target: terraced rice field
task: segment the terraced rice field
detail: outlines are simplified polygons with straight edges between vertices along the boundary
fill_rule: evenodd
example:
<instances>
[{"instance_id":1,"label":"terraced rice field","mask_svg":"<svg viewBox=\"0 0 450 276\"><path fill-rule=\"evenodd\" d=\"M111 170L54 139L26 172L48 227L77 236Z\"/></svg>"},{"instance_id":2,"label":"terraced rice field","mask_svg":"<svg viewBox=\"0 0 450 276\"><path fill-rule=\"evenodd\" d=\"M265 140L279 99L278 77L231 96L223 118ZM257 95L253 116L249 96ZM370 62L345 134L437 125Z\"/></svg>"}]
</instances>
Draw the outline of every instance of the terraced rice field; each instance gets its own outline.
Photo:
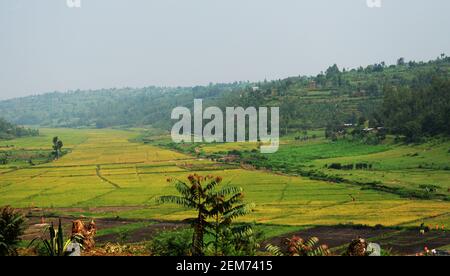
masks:
<instances>
[{"instance_id":1,"label":"terraced rice field","mask_svg":"<svg viewBox=\"0 0 450 276\"><path fill-rule=\"evenodd\" d=\"M48 130L42 130L42 137L13 140L6 143L18 148L49 148L52 136L59 135L71 152L58 161L38 166L27 166L20 168L0 167L0 205L11 205L18 208L51 208L57 212L73 213L79 215L102 217L140 218L166 220L183 220L190 216L189 212L175 206L155 204L157 196L175 194L174 188L166 181L168 177L176 177L181 179L192 173L220 175L228 182L244 189L247 201L256 203L255 212L244 220L265 224L303 226L349 224L383 225L387 226L404 225L419 225L422 221L450 225L450 202L427 200L415 200L405 199L393 194L371 190L363 190L359 187L347 184L336 184L299 177L288 176L253 170L245 170L239 167L226 166L153 146L128 141L137 135L138 131L108 130Z\"/></svg>"}]
</instances>

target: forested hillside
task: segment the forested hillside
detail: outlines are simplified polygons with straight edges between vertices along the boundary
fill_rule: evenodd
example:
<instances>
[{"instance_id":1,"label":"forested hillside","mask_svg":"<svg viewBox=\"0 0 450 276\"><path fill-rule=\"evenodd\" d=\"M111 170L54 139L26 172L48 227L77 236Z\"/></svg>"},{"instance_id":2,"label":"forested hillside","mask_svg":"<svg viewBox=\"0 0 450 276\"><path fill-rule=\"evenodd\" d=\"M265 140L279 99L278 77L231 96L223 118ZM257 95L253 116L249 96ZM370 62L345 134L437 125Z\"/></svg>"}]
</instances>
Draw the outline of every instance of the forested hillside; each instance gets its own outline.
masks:
<instances>
[{"instance_id":1,"label":"forested hillside","mask_svg":"<svg viewBox=\"0 0 450 276\"><path fill-rule=\"evenodd\" d=\"M200 87L168 88L150 87L138 89L129 88L92 91L74 91L66 93L54 93L9 100L0 102L0 114L8 120L18 124L60 127L103 127L151 125L161 128L169 129L172 123L170 119L171 110L177 106L192 107L194 98L204 98L205 105L232 106L280 106L281 118L281 127L284 134L294 131L306 129L322 128L332 124L355 124L361 121L368 121L372 127L387 126L393 133L412 136L443 134L449 134L448 124L449 118L449 93L450 58L442 54L438 59L427 62L407 62L401 57L395 65L387 65L383 62L350 70L333 65L324 72L312 77L302 76L273 81L265 81L257 83L244 82L229 84L218 84Z\"/></svg>"},{"instance_id":2,"label":"forested hillside","mask_svg":"<svg viewBox=\"0 0 450 276\"><path fill-rule=\"evenodd\" d=\"M235 89L243 87L244 83L235 83L231 84L218 84L204 87L182 88L169 88L149 87L138 89L129 88L117 89L108 89L92 91L73 91L66 93L57 92L41 95L9 100L0 102L0 113L9 120L18 124L60 127L95 127L100 128L118 126L153 125L166 128L170 126L170 113L173 108L180 105L193 105L193 98L203 98L206 102L210 102Z\"/></svg>"},{"instance_id":3,"label":"forested hillside","mask_svg":"<svg viewBox=\"0 0 450 276\"><path fill-rule=\"evenodd\" d=\"M286 132L302 129L312 129L329 125L356 124L361 121L368 122L370 127L388 127L396 134L408 134L411 130L407 130L405 126L409 124L414 125L415 132L419 133L434 134L448 132L448 128L450 101L450 58L443 55L437 59L429 62L406 62L401 57L395 65L387 66L384 62L356 69L339 69L337 65L331 66L324 72L315 77L294 77L279 81L258 83L235 97L229 104L242 104L250 106L267 105L280 106L282 129ZM435 118L434 123L427 122ZM429 125L433 130L427 129Z\"/></svg>"}]
</instances>

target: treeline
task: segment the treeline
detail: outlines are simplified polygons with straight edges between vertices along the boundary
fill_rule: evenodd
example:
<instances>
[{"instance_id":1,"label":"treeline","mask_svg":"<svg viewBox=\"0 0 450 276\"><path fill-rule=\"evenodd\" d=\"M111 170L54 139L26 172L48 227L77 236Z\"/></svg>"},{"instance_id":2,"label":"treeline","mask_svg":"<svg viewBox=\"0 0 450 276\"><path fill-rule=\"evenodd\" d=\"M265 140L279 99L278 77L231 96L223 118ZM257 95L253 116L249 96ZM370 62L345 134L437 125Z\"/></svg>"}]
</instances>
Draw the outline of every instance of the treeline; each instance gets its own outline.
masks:
<instances>
[{"instance_id":1,"label":"treeline","mask_svg":"<svg viewBox=\"0 0 450 276\"><path fill-rule=\"evenodd\" d=\"M326 128L327 137L334 140L342 137L362 140L369 143L377 143L383 140L388 133L396 135L407 142L418 142L427 137L442 135L449 136L450 132L449 122L450 116L450 58L442 55L435 60L428 63L405 62L401 57L396 66L396 73L391 73L389 78L383 78L378 85L382 96L382 101L374 105L364 105L365 110L359 109L360 113L352 113L351 117L343 118L337 115L329 121ZM360 68L358 72L364 72Z\"/></svg>"},{"instance_id":2,"label":"treeline","mask_svg":"<svg viewBox=\"0 0 450 276\"><path fill-rule=\"evenodd\" d=\"M385 89L382 111L383 123L389 129L391 133L405 136L408 142L414 142L419 141L422 137L441 135L450 135L450 80L448 72L429 72L426 74L420 75L415 78L411 85L395 86L390 86Z\"/></svg>"},{"instance_id":3,"label":"treeline","mask_svg":"<svg viewBox=\"0 0 450 276\"><path fill-rule=\"evenodd\" d=\"M39 135L39 131L34 129L30 129L19 126L12 124L1 118L0 119L0 140L4 140L11 139L28 136L37 136Z\"/></svg>"},{"instance_id":4,"label":"treeline","mask_svg":"<svg viewBox=\"0 0 450 276\"><path fill-rule=\"evenodd\" d=\"M194 98L204 98L206 104L212 104L218 99L236 89L240 89L247 84L237 82L230 84L218 84L199 87L184 87L168 88L158 87L111 89L84 91L73 91L66 93L57 92L41 95L9 100L0 102L0 113L9 120L18 124L27 125L36 125L56 127L93 127L102 128L122 126L135 126L150 125L165 129L170 127L171 123L170 116L173 108L179 106L192 107Z\"/></svg>"},{"instance_id":5,"label":"treeline","mask_svg":"<svg viewBox=\"0 0 450 276\"><path fill-rule=\"evenodd\" d=\"M332 127L336 133L347 131L341 126L348 125L359 126L354 133L354 137L365 137L363 129L368 128L387 127L391 128L395 125L401 127L404 123L394 122L393 118L385 116L384 108L386 102L391 101L384 96L392 89L402 90L406 88L413 90L429 86L433 76L448 80L450 73L450 58L443 54L436 59L426 62L407 61L400 57L395 65L388 65L384 62L353 69L340 68L336 65L331 66L324 72L312 77L299 76L281 80L258 82L227 99L227 105L262 106L280 106L281 118L280 126L283 134L310 129ZM370 137L371 142L379 139L376 137ZM445 92L445 88L441 87L441 94ZM439 103L445 107L445 102ZM442 108L439 113L444 114ZM391 131L397 132L395 128Z\"/></svg>"},{"instance_id":6,"label":"treeline","mask_svg":"<svg viewBox=\"0 0 450 276\"><path fill-rule=\"evenodd\" d=\"M142 126L151 125L156 128L170 129L173 124L170 118L173 107L182 106L192 108L194 99L199 98L204 99L204 107L212 105L223 108L227 106L280 106L280 123L281 133L286 134L310 129L325 128L331 125L336 133L343 124L359 125L353 136L358 137L366 136L363 128L373 128L384 127L391 133L407 136L408 140L415 140L426 135L449 134L445 126L448 121L448 81L450 73L450 58L443 54L436 59L426 62L405 61L402 57L393 66L382 62L353 69L343 68L333 65L316 76L300 76L277 80L252 83L246 82L237 82L229 84L211 84L207 86L166 88L162 87L107 89L92 91L74 91L67 93L53 93L10 100L0 102L0 114L8 120L20 125L36 125L56 127L95 127L100 128L124 126ZM376 142L381 137L369 137L371 142Z\"/></svg>"}]
</instances>

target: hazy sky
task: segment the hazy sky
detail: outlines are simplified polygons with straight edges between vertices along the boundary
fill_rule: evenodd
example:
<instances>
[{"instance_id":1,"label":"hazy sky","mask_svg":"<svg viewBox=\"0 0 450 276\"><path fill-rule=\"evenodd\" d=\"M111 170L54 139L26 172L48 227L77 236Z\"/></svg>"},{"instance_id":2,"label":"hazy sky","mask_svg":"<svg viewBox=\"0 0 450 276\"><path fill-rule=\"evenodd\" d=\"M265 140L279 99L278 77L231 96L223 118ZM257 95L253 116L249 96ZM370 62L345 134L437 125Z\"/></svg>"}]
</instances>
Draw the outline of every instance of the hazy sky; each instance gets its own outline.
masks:
<instances>
[{"instance_id":1,"label":"hazy sky","mask_svg":"<svg viewBox=\"0 0 450 276\"><path fill-rule=\"evenodd\" d=\"M409 60L428 60L442 53L450 54L450 0L381 0L382 8L369 8L365 0L81 0L81 8L69 8L65 0L0 0L0 99L29 95L58 90L110 88L114 87L160 85L169 86L206 84L210 82L231 82L237 80L248 80L253 81L307 74L317 74L335 62L341 67L353 67L382 61L392 63L401 56Z\"/></svg>"}]
</instances>

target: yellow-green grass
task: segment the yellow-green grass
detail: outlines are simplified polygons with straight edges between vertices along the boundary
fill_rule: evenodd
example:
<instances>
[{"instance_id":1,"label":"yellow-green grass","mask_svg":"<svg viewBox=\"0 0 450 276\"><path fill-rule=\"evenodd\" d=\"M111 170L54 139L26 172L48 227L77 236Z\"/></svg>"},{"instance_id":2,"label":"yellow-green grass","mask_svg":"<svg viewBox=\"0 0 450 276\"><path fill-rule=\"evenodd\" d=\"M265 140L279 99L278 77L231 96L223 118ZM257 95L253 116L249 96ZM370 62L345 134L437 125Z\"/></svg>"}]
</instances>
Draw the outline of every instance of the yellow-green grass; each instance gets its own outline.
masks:
<instances>
[{"instance_id":1,"label":"yellow-green grass","mask_svg":"<svg viewBox=\"0 0 450 276\"><path fill-rule=\"evenodd\" d=\"M324 138L324 130L315 130L313 131L308 131L306 135L300 132L291 134L283 137L280 141L281 146L292 144L299 144L299 145L308 143L309 145L314 144L318 144L326 142ZM227 152L235 150L240 151L250 151L259 149L259 143L245 142L235 142L231 143L224 143L204 144L199 147L207 154L222 152ZM305 141L297 140L294 138L299 137L304 137L306 136L310 138ZM314 136L316 138L311 138Z\"/></svg>"},{"instance_id":2,"label":"yellow-green grass","mask_svg":"<svg viewBox=\"0 0 450 276\"><path fill-rule=\"evenodd\" d=\"M227 152L235 150L242 151L249 151L258 149L258 143L240 142L236 142L234 143L220 143L207 145L203 145L201 148L204 152L208 154L218 152Z\"/></svg>"},{"instance_id":3,"label":"yellow-green grass","mask_svg":"<svg viewBox=\"0 0 450 276\"><path fill-rule=\"evenodd\" d=\"M158 196L176 194L173 185L166 180L170 177L185 179L188 174L194 173L191 169L213 164L206 160L196 160L189 156L152 146L128 142L137 132L114 130L58 130L61 139L65 140L64 131L72 133L80 132L86 138L73 149L71 153L50 164L11 171L0 175L0 205L10 205L23 208L30 207L64 208L77 207L117 207L117 209L102 213L101 216L119 216L125 218L139 218L173 220L184 220L193 214L189 211L170 205L158 205L155 200ZM265 172L239 169L228 169L224 170L198 171L202 175L210 174L222 176L227 183L242 187L247 201L256 203L255 212L243 220L257 223L299 226L344 224L348 223L373 225L380 224L391 226L411 223L416 225L420 221L441 216L443 224L450 225L450 218L444 215L450 208L450 202L410 200L403 199L396 195L370 190L361 190L359 187L345 184L335 184L298 177L283 176ZM137 209L126 210L119 207L137 206ZM30 147L36 146L29 140ZM38 144L41 137L36 137Z\"/></svg>"},{"instance_id":4,"label":"yellow-green grass","mask_svg":"<svg viewBox=\"0 0 450 276\"><path fill-rule=\"evenodd\" d=\"M416 221L412 221L404 224L401 226L411 226L413 227L418 225L419 224L423 223L427 226L434 230L437 225L441 230L442 225L446 229L444 230L448 231L450 226L449 224L450 218L450 210L446 210L448 211L445 213L434 216L427 217L427 218Z\"/></svg>"},{"instance_id":5,"label":"yellow-green grass","mask_svg":"<svg viewBox=\"0 0 450 276\"><path fill-rule=\"evenodd\" d=\"M23 148L30 149L52 149L52 141L53 137L58 136L63 139L64 144L66 148L71 148L82 143L86 141L88 133L92 133L92 130L86 130L64 129L54 129L42 128L44 129L39 129L40 135L36 137L29 137L19 138L11 140L0 140L0 148L3 149L11 150L11 148L3 148L9 146L13 146L13 148L19 149Z\"/></svg>"}]
</instances>

